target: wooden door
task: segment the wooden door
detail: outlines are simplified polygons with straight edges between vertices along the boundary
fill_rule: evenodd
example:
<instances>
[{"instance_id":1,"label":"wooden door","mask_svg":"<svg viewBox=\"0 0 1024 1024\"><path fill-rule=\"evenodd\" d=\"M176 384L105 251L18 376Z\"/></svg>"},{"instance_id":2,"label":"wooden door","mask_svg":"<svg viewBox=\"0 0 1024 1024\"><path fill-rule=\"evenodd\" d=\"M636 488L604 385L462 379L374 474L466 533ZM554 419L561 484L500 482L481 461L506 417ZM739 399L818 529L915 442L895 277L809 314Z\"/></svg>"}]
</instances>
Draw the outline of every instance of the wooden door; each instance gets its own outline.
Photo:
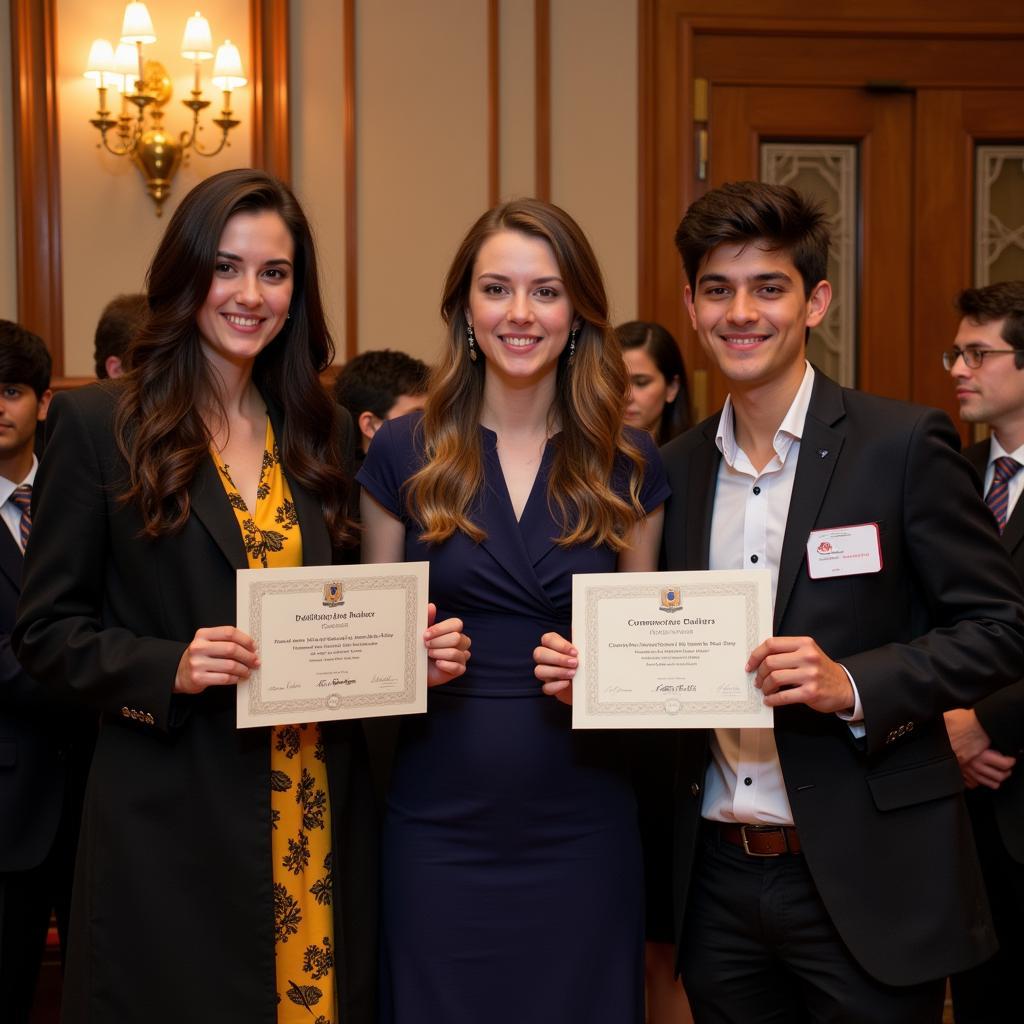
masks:
<instances>
[{"instance_id":1,"label":"wooden door","mask_svg":"<svg viewBox=\"0 0 1024 1024\"><path fill-rule=\"evenodd\" d=\"M806 4L791 0L719 0L713 14L695 0L641 0L641 316L661 321L677 332L694 379L698 412L713 412L725 392L725 383L716 378L691 331L680 300L682 280L670 239L686 206L707 189L728 180L761 178L764 149L786 143L848 144L856 150L856 268L846 301L855 307L856 356L851 375L859 388L957 411L939 355L953 338L958 320L951 304L958 290L978 282L975 257L975 147L982 142L1024 143L1024 9L1010 10L998 0L975 0L970 12L950 0L857 0L808 16ZM706 82L708 103L699 117L693 108L697 82ZM707 164L698 161L703 141Z\"/></svg>"},{"instance_id":2,"label":"wooden door","mask_svg":"<svg viewBox=\"0 0 1024 1024\"><path fill-rule=\"evenodd\" d=\"M907 94L875 94L848 88L809 89L765 86L724 86L713 89L710 99L709 187L729 181L759 178L762 144L780 141L790 143L834 141L852 144L856 154L855 227L851 256L857 264L851 277L854 294L844 294L841 282L834 278L835 306L853 319L856 360L851 382L864 389L901 398L911 392L910 348L892 346L892 335L908 337L911 327L909 306L904 300L913 286L909 254L912 229L913 103ZM721 403L728 388L717 372L711 377L710 394L713 406Z\"/></svg>"}]
</instances>

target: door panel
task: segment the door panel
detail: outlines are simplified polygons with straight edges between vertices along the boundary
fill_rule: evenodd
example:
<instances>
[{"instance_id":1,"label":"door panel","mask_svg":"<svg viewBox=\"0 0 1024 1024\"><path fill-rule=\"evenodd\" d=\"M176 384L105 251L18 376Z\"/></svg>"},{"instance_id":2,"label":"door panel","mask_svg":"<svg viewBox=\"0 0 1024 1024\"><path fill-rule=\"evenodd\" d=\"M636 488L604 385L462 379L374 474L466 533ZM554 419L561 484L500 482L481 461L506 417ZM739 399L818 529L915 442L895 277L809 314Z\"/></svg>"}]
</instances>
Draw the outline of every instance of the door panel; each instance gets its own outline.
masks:
<instances>
[{"instance_id":1,"label":"door panel","mask_svg":"<svg viewBox=\"0 0 1024 1024\"><path fill-rule=\"evenodd\" d=\"M810 89L764 86L718 86L711 89L709 116L710 139L709 186L758 177L762 143L840 141L854 143L858 149L858 250L871 256L860 260L857 295L837 295L838 300L856 309L856 385L865 389L896 397L909 397L911 382L910 349L905 345L892 345L894 331L900 339L909 337L911 272L910 260L913 98L905 94L872 94L860 89L836 88ZM728 386L714 371L709 381L712 406L723 399ZM696 352L686 350L687 359L696 359ZM689 337L689 349L696 343Z\"/></svg>"},{"instance_id":2,"label":"door panel","mask_svg":"<svg viewBox=\"0 0 1024 1024\"><path fill-rule=\"evenodd\" d=\"M957 423L957 411L948 374L941 368L939 352L950 344L959 322L952 302L957 292L979 280L973 263L975 223L975 146L981 142L1024 143L1024 90L928 90L917 93L915 120L915 148L914 321L912 334L914 377L913 399L946 409ZM971 439L964 427L965 440Z\"/></svg>"}]
</instances>

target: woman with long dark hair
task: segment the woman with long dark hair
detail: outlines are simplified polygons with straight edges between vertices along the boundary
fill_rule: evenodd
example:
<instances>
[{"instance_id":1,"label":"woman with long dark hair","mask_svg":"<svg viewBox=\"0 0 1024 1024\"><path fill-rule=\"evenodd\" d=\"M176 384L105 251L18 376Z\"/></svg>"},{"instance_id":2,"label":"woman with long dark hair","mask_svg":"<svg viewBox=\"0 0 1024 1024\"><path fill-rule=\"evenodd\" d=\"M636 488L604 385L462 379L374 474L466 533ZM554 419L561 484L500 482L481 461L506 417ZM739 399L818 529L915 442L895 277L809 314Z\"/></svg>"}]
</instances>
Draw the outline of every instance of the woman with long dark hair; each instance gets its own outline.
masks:
<instances>
[{"instance_id":1,"label":"woman with long dark hair","mask_svg":"<svg viewBox=\"0 0 1024 1024\"><path fill-rule=\"evenodd\" d=\"M692 426L686 372L680 349L673 335L659 323L645 321L628 321L615 328L623 352L630 383L630 395L625 414L625 423L650 432L660 446Z\"/></svg>"},{"instance_id":2,"label":"woman with long dark hair","mask_svg":"<svg viewBox=\"0 0 1024 1024\"><path fill-rule=\"evenodd\" d=\"M440 308L448 330L445 352L432 380L425 411L382 424L361 470L364 561L429 560L432 596L444 613L461 617L473 639L473 659L464 677L431 691L428 715L405 719L387 803L382 859L382 1020L396 1024L510 1024L581 1021L591 1024L638 1024L643 1013L643 876L628 749L615 737L573 734L568 706L544 695L533 675L532 652L546 630L569 630L572 573L654 568L666 482L651 438L621 425L627 390L623 360L609 323L603 281L591 247L575 222L555 205L522 199L493 208L469 230L448 272Z\"/></svg>"},{"instance_id":3,"label":"woman with long dark hair","mask_svg":"<svg viewBox=\"0 0 1024 1024\"><path fill-rule=\"evenodd\" d=\"M368 1024L375 1020L375 857L370 790L357 722L238 730L235 721L235 687L260 661L252 639L234 626L236 569L331 563L354 536L346 516L351 428L317 379L334 355L322 308L312 236L302 210L287 187L260 171L234 169L205 180L185 197L169 223L148 273L149 321L132 347L127 377L60 395L51 407L47 451L36 482L35 515L15 644L28 672L58 695L92 707L103 718L87 794L77 867L62 1020L95 1024L179 1024L184 1020ZM460 672L465 655L457 623L447 621L426 632L435 682Z\"/></svg>"}]
</instances>

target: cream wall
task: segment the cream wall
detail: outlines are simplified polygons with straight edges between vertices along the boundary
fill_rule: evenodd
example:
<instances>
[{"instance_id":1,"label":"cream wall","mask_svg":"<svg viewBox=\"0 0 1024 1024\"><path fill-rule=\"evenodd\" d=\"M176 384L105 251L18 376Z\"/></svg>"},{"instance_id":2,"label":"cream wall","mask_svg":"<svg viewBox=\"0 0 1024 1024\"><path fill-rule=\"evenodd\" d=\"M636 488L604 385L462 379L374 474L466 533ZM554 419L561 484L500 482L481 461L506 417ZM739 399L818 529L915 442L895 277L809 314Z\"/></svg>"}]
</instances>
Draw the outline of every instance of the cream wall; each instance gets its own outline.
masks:
<instances>
[{"instance_id":1,"label":"cream wall","mask_svg":"<svg viewBox=\"0 0 1024 1024\"><path fill-rule=\"evenodd\" d=\"M481 0L356 0L357 348L392 346L432 359L442 332L437 309L444 272L465 229L488 206L487 2ZM57 15L66 374L90 375L92 334L100 309L113 294L141 288L148 262L174 204L200 176L250 160L250 88L237 91L234 105L243 123L225 154L181 168L162 219L158 219L135 166L95 149L95 90L81 75L92 38L119 32L122 0L57 0ZM616 320L634 317L637 298L637 0L551 0L551 197L576 217L588 233L604 268ZM290 88L293 182L317 233L326 306L341 357L345 353L346 269L343 126L344 81L342 4L337 0L290 0ZM532 0L499 0L499 191L502 198L532 193L535 186L535 26ZM189 90L189 65L175 56L185 19L197 0L149 0L159 41L152 49L167 63L176 81L166 120L175 131L185 126L180 100ZM0 115L0 260L13 266L15 230L9 88ZM219 43L229 26L248 66L249 24L240 24L238 2L206 0L201 5ZM10 83L9 0L0 0L0 74ZM15 314L15 275L0 273L0 316Z\"/></svg>"},{"instance_id":2,"label":"cream wall","mask_svg":"<svg viewBox=\"0 0 1024 1024\"><path fill-rule=\"evenodd\" d=\"M0 319L17 320L17 285L16 268L14 178L14 160L12 126L13 110L12 66L10 43L10 19L9 0L0 0L0 100L0 269Z\"/></svg>"},{"instance_id":3,"label":"cream wall","mask_svg":"<svg viewBox=\"0 0 1024 1024\"><path fill-rule=\"evenodd\" d=\"M344 357L345 293L345 216L343 120L344 68L340 55L343 51L343 8L336 0L291 0L289 29L291 61L289 88L291 110L292 186L310 221L316 239L324 308L341 361Z\"/></svg>"},{"instance_id":4,"label":"cream wall","mask_svg":"<svg viewBox=\"0 0 1024 1024\"><path fill-rule=\"evenodd\" d=\"M358 8L357 164L359 207L359 348L393 347L432 357L441 334L437 307L444 274L462 234L487 206L486 4L475 0L450 0L425 5L418 0L361 3Z\"/></svg>"},{"instance_id":5,"label":"cream wall","mask_svg":"<svg viewBox=\"0 0 1024 1024\"><path fill-rule=\"evenodd\" d=\"M210 159L193 156L179 168L162 216L158 218L141 176L129 159L116 157L96 148L99 133L87 122L96 115L97 89L82 76L92 40L98 37L117 40L124 8L122 0L57 0L57 57L64 299L65 372L69 377L93 374L92 337L101 309L116 293L142 290L146 268L168 219L183 195L202 178L225 168L247 165L251 159L251 89L246 87L233 93L232 106L243 125L232 133L230 148ZM158 42L144 48L144 54L162 61L173 79L173 94L165 107L165 124L175 135L189 126L191 114L180 105L192 88L192 64L178 54L186 19L196 10L196 0L152 0L148 4ZM215 47L227 36L238 46L248 72L250 43L246 7L230 0L203 0L200 9L210 22ZM221 96L208 83L212 62L204 63L205 98L215 100L204 117L219 116ZM201 134L213 145L218 129L211 125ZM107 104L115 114L120 104L116 97Z\"/></svg>"},{"instance_id":6,"label":"cream wall","mask_svg":"<svg viewBox=\"0 0 1024 1024\"><path fill-rule=\"evenodd\" d=\"M488 206L487 4L480 0L356 0L357 350L394 346L433 360L442 333L437 306L444 275L464 231ZM551 0L551 199L570 210L587 231L605 271L615 318L634 317L637 299L637 0ZM291 30L294 183L317 227L328 305L340 354L345 352L343 157L341 146L343 84L341 19L334 3L317 0L292 0ZM527 0L501 0L499 7L499 191L502 198L533 194L535 186L535 5Z\"/></svg>"},{"instance_id":7,"label":"cream wall","mask_svg":"<svg viewBox=\"0 0 1024 1024\"><path fill-rule=\"evenodd\" d=\"M613 323L636 318L637 300L638 224L638 133L637 6L634 0L551 0L551 37L552 151L551 199L573 214L590 239L605 274Z\"/></svg>"}]
</instances>

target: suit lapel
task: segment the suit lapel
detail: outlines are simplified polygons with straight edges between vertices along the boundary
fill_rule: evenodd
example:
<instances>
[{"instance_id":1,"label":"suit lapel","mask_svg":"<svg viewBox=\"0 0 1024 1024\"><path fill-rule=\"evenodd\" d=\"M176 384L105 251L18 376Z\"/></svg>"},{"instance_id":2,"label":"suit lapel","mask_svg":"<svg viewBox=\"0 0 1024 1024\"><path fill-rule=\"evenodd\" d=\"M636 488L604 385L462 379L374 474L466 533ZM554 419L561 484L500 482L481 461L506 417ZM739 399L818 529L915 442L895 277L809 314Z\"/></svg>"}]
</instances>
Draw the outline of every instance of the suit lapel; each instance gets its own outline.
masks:
<instances>
[{"instance_id":1,"label":"suit lapel","mask_svg":"<svg viewBox=\"0 0 1024 1024\"><path fill-rule=\"evenodd\" d=\"M706 423L703 429L703 443L695 448L688 464L688 499L686 505L686 547L684 564L687 569L704 570L709 568L711 528L717 476L721 460L721 454L715 441L719 420L712 419Z\"/></svg>"},{"instance_id":2,"label":"suit lapel","mask_svg":"<svg viewBox=\"0 0 1024 1024\"><path fill-rule=\"evenodd\" d=\"M779 569L774 612L774 630L778 632L798 573L805 561L807 539L815 523L844 442L844 433L834 425L845 415L841 388L815 370L815 381L801 440L794 484L789 507Z\"/></svg>"},{"instance_id":3,"label":"suit lapel","mask_svg":"<svg viewBox=\"0 0 1024 1024\"><path fill-rule=\"evenodd\" d=\"M229 563L236 569L244 569L249 567L239 526L212 458L208 454L203 460L189 489L192 510L207 530ZM300 484L290 478L288 482L296 508L302 537L303 563L307 565L327 565L332 563L332 550L319 502ZM268 414L280 449L284 427L280 412L268 402Z\"/></svg>"},{"instance_id":4,"label":"suit lapel","mask_svg":"<svg viewBox=\"0 0 1024 1024\"><path fill-rule=\"evenodd\" d=\"M23 566L23 554L4 523L0 523L0 569L10 580L16 590L20 591Z\"/></svg>"},{"instance_id":5,"label":"suit lapel","mask_svg":"<svg viewBox=\"0 0 1024 1024\"><path fill-rule=\"evenodd\" d=\"M244 569L249 567L240 529L211 456L207 454L202 461L189 489L192 511L207 530L229 563L236 569Z\"/></svg>"}]
</instances>

